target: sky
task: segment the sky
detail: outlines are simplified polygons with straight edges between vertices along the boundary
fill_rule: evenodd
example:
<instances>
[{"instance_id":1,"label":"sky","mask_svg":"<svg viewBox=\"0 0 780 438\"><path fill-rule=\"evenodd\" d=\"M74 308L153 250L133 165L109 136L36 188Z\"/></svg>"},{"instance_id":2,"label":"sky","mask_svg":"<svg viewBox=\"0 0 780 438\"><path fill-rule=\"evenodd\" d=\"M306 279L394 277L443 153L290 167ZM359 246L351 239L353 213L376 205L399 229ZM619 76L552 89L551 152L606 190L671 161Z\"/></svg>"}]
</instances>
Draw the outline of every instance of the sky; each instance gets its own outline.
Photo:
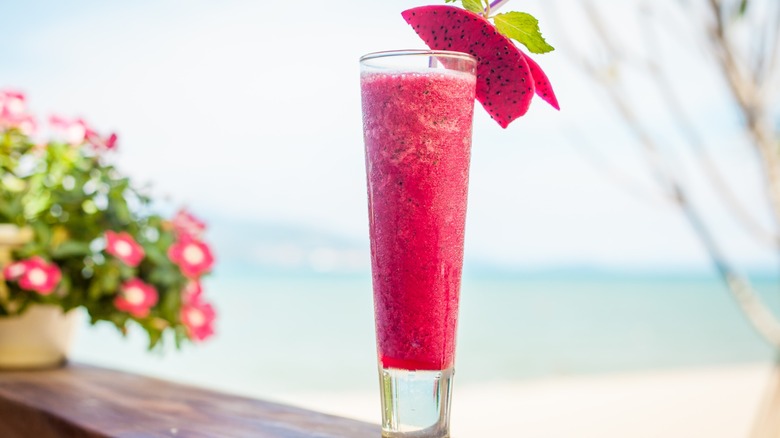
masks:
<instances>
[{"instance_id":1,"label":"sky","mask_svg":"<svg viewBox=\"0 0 780 438\"><path fill-rule=\"evenodd\" d=\"M347 0L338 3L317 1L275 2L180 0L117 2L82 0L63 2L37 0L0 3L0 14L8 43L0 47L0 87L25 91L34 112L84 117L100 130L119 132L121 149L114 158L119 168L143 184L149 183L153 194L185 206L216 224L237 218L245 222L295 224L367 243L366 189L361 124L358 57L370 51L424 47L398 13L406 8L432 3L418 0L372 2ZM575 63L578 56L599 60L604 58L575 0L510 2L507 8L529 11L540 18L543 32L558 51L537 58L555 86L562 110L558 113L538 99L527 116L502 131L478 105L475 118L466 248L467 258L513 267L580 265L633 269L705 268L708 258L678 209L661 197L645 157L596 86ZM739 133L739 123L704 53L682 51L695 42L689 33L665 33L656 40L658 53L648 48L638 30L651 14L637 11L638 0L610 4L605 21L620 31L618 43L627 54L657 58L670 70L696 126L739 195L762 222L771 225L764 197L760 168ZM770 249L747 234L717 200L660 102L659 92L647 83L641 67L625 72L626 88L663 150L694 193L696 203L716 231L730 258L744 268L775 266L777 261ZM668 16L666 26L684 28L685 13Z\"/></svg>"}]
</instances>

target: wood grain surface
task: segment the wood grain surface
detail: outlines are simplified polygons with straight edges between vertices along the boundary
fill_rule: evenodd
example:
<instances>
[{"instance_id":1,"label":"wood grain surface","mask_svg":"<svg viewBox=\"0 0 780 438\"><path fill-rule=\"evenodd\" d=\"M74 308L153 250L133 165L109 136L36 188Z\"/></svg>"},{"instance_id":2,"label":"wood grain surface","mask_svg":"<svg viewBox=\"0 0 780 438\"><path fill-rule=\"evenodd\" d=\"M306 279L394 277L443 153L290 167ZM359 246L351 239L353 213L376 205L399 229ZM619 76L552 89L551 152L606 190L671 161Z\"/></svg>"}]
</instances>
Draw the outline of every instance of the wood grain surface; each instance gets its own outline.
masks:
<instances>
[{"instance_id":1,"label":"wood grain surface","mask_svg":"<svg viewBox=\"0 0 780 438\"><path fill-rule=\"evenodd\" d=\"M43 371L0 371L0 438L30 438L177 437L209 438L213 437L300 438L378 438L382 435L378 426L283 405L230 395L138 375L78 364L72 364L58 369Z\"/></svg>"}]
</instances>

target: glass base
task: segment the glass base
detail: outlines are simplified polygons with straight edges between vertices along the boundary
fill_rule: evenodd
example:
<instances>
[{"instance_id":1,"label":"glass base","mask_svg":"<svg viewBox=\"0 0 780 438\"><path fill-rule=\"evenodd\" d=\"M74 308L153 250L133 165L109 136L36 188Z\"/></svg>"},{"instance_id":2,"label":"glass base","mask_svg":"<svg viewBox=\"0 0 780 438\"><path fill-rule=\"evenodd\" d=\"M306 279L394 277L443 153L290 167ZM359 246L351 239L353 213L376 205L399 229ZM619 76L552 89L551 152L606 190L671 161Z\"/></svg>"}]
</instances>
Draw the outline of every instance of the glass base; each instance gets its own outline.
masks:
<instances>
[{"instance_id":1,"label":"glass base","mask_svg":"<svg viewBox=\"0 0 780 438\"><path fill-rule=\"evenodd\" d=\"M451 394L454 368L437 371L413 371L380 367L380 381L382 408L382 438L450 438L449 426Z\"/></svg>"}]
</instances>

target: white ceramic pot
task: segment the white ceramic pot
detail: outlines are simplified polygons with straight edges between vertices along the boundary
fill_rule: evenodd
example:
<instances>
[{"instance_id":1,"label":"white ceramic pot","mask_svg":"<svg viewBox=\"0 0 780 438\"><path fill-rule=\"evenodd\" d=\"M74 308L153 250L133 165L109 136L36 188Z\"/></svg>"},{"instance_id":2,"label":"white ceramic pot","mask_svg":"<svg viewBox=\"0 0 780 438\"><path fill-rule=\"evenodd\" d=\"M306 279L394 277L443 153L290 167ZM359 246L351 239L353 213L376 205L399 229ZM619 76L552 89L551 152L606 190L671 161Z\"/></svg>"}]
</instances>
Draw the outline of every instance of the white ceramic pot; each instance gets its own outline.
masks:
<instances>
[{"instance_id":1,"label":"white ceramic pot","mask_svg":"<svg viewBox=\"0 0 780 438\"><path fill-rule=\"evenodd\" d=\"M57 367L64 363L71 346L78 321L78 311L73 310L64 315L61 308L49 305L32 305L23 315L19 316L0 318L0 368L7 369L36 369Z\"/></svg>"},{"instance_id":2,"label":"white ceramic pot","mask_svg":"<svg viewBox=\"0 0 780 438\"><path fill-rule=\"evenodd\" d=\"M8 224L0 224L0 246L11 248L17 246L24 244L32 238L32 230L28 228L20 228L14 225Z\"/></svg>"},{"instance_id":3,"label":"white ceramic pot","mask_svg":"<svg viewBox=\"0 0 780 438\"><path fill-rule=\"evenodd\" d=\"M31 369L56 367L64 362L71 345L78 319L78 312L73 310L64 315L60 307L49 305L32 305L22 316L0 317L0 369ZM32 233L29 228L21 228L7 224L0 224L0 268L11 260L11 250L22 245L31 239ZM0 297L6 292L4 284L0 284ZM2 283L2 277L0 273L0 283Z\"/></svg>"}]
</instances>

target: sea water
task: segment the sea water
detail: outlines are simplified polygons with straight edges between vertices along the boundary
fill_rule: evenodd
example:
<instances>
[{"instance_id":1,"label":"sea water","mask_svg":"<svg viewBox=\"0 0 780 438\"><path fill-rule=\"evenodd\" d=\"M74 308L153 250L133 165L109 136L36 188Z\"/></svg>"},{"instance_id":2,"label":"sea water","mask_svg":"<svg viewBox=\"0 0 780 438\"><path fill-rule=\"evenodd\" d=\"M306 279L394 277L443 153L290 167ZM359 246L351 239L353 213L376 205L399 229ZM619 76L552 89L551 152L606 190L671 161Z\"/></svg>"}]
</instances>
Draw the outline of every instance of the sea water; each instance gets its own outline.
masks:
<instances>
[{"instance_id":1,"label":"sea water","mask_svg":"<svg viewBox=\"0 0 780 438\"><path fill-rule=\"evenodd\" d=\"M768 361L772 350L755 334L722 284L715 278L704 275L667 277L602 274L582 277L561 275L486 275L467 272L463 278L457 359L459 386L489 381L534 379L561 376ZM213 299L218 312L217 335L208 342L161 354L145 352L145 335L134 329L125 342L109 323L85 328L78 334L73 360L134 371L238 393L268 398L293 392L376 390L376 358L370 273L345 275L274 275L224 271L205 281L208 295ZM780 283L765 278L755 284L776 310L780 307Z\"/></svg>"}]
</instances>

